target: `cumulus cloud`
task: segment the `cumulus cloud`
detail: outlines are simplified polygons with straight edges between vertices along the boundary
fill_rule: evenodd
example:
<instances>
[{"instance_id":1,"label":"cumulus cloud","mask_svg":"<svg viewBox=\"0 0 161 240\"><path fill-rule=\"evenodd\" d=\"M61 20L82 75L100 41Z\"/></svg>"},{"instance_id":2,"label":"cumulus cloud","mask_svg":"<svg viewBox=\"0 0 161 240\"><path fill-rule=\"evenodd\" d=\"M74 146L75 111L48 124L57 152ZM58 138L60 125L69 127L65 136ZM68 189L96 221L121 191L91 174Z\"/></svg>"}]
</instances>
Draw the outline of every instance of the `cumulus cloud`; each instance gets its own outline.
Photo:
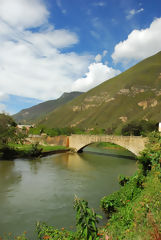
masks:
<instances>
[{"instance_id":1,"label":"cumulus cloud","mask_svg":"<svg viewBox=\"0 0 161 240\"><path fill-rule=\"evenodd\" d=\"M45 23L43 22L47 22L47 20L49 13L45 6L42 2L41 0L1 0L0 3L0 17L3 21L8 23L10 25L15 27L22 28L37 27Z\"/></svg>"},{"instance_id":2,"label":"cumulus cloud","mask_svg":"<svg viewBox=\"0 0 161 240\"><path fill-rule=\"evenodd\" d=\"M107 55L108 51L106 50L105 50L101 53L103 54L97 54L95 57L95 61L97 62L101 62L103 58Z\"/></svg>"},{"instance_id":3,"label":"cumulus cloud","mask_svg":"<svg viewBox=\"0 0 161 240\"><path fill-rule=\"evenodd\" d=\"M86 54L82 55L77 54L69 50L64 53L63 49L70 47L78 42L78 38L76 34L66 29L56 29L48 23L48 19L49 13L42 0L1 0L0 5L0 85L1 92L14 95L39 99L44 100L56 98L64 91L70 91L70 87L75 79L80 78L87 70L93 58L92 56ZM39 30L32 28L39 27Z\"/></svg>"},{"instance_id":4,"label":"cumulus cloud","mask_svg":"<svg viewBox=\"0 0 161 240\"><path fill-rule=\"evenodd\" d=\"M134 9L130 10L127 16L125 17L129 20L130 19L135 15L144 11L144 8L141 8L137 10Z\"/></svg>"},{"instance_id":5,"label":"cumulus cloud","mask_svg":"<svg viewBox=\"0 0 161 240\"><path fill-rule=\"evenodd\" d=\"M120 72L120 71L107 66L102 63L92 63L88 68L88 72L86 73L84 78L80 78L75 81L72 86L72 90L75 91L77 90L86 91L109 79L119 74Z\"/></svg>"},{"instance_id":6,"label":"cumulus cloud","mask_svg":"<svg viewBox=\"0 0 161 240\"><path fill-rule=\"evenodd\" d=\"M101 54L97 54L95 58L96 63L97 62L101 62L102 58L102 55Z\"/></svg>"},{"instance_id":7,"label":"cumulus cloud","mask_svg":"<svg viewBox=\"0 0 161 240\"><path fill-rule=\"evenodd\" d=\"M149 28L138 30L134 30L129 34L127 39L124 41L117 44L112 55L112 59L113 59L115 63L121 62L124 64L128 64L133 61L136 61L141 60L154 54L161 50L161 18L156 18L151 24Z\"/></svg>"}]
</instances>

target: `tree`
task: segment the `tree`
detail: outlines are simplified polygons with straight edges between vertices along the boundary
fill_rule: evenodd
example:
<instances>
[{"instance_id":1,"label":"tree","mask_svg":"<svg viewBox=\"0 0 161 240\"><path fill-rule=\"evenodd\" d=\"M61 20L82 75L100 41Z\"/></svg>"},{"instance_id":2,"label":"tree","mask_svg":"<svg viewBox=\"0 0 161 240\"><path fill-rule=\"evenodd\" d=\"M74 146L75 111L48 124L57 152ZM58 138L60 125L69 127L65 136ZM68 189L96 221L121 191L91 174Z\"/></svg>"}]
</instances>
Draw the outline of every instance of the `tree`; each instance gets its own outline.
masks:
<instances>
[{"instance_id":1,"label":"tree","mask_svg":"<svg viewBox=\"0 0 161 240\"><path fill-rule=\"evenodd\" d=\"M16 133L16 125L17 125L12 118L12 117L9 116L9 115L2 113L0 115L0 145L3 145L8 143L9 141L10 140L14 138Z\"/></svg>"}]
</instances>

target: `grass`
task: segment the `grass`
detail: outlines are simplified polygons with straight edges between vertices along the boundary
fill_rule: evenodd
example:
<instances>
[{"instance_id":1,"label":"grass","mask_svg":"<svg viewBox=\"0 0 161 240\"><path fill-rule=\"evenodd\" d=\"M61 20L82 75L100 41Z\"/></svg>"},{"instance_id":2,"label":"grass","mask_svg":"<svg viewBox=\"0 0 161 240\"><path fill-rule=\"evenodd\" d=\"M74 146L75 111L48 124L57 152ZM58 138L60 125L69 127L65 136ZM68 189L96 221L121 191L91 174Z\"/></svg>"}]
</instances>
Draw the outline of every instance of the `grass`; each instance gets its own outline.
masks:
<instances>
[{"instance_id":1,"label":"grass","mask_svg":"<svg viewBox=\"0 0 161 240\"><path fill-rule=\"evenodd\" d=\"M85 93L68 103L56 109L43 120L39 123L48 127L64 127L75 126L79 128L89 129L94 128L114 129L117 134L119 130L125 123L124 120L127 123L134 120L140 120L144 119L153 120L159 122L160 120L161 96L159 92L161 88L160 74L161 70L161 51L157 54L144 60L121 74L109 80L104 82L96 87ZM145 109L137 104L146 100L149 106ZM129 92L127 95L119 91L127 88ZM152 106L154 99L156 102L156 106Z\"/></svg>"},{"instance_id":2,"label":"grass","mask_svg":"<svg viewBox=\"0 0 161 240\"><path fill-rule=\"evenodd\" d=\"M116 144L112 143L104 142L99 142L101 143L96 143L95 146L100 148L107 149L124 149L124 148Z\"/></svg>"},{"instance_id":3,"label":"grass","mask_svg":"<svg viewBox=\"0 0 161 240\"><path fill-rule=\"evenodd\" d=\"M10 142L9 146L15 149L17 149L23 151L30 151L32 149L32 145L24 144L13 144L13 143L11 144ZM42 148L42 152L43 152L53 151L60 150L68 149L64 146L49 146L39 145L39 148Z\"/></svg>"},{"instance_id":4,"label":"grass","mask_svg":"<svg viewBox=\"0 0 161 240\"><path fill-rule=\"evenodd\" d=\"M161 174L161 170L160 166L161 162L161 137L159 133L157 134L154 133L149 139L150 143L147 147L141 154L138 160L138 170L133 177L127 178L127 180L124 184L122 180L122 186L119 191L112 194L113 195L105 196L101 201L101 206L105 211L108 215L108 221L106 225L102 230L102 232L108 235L110 240L135 240L161 240Z\"/></svg>"},{"instance_id":5,"label":"grass","mask_svg":"<svg viewBox=\"0 0 161 240\"><path fill-rule=\"evenodd\" d=\"M17 157L36 157L43 156L51 152L56 152L60 150L65 150L69 149L64 146L47 146L49 145L44 146L37 144L29 144L31 145L25 144L17 144L11 143L5 147L1 152L0 150L0 157L3 159L13 159Z\"/></svg>"},{"instance_id":6,"label":"grass","mask_svg":"<svg viewBox=\"0 0 161 240\"><path fill-rule=\"evenodd\" d=\"M126 205L118 208L116 213L114 213L103 230L103 232L107 232L111 239L126 240L134 240L132 239L141 240L159 240L161 236L161 220L160 222L161 216L161 195L160 180L161 172L159 172L154 169L149 174L144 184L144 188L136 198L131 200L127 199Z\"/></svg>"}]
</instances>

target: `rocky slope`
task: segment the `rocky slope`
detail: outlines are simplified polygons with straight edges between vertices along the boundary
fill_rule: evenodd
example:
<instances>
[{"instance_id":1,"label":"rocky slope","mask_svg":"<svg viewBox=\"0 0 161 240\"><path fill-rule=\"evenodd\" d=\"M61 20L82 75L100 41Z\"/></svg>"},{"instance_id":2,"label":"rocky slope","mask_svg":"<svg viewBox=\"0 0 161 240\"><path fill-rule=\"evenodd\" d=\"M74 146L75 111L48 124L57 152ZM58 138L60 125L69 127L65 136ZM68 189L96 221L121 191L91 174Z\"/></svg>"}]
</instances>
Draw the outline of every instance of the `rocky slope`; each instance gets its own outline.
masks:
<instances>
[{"instance_id":1,"label":"rocky slope","mask_svg":"<svg viewBox=\"0 0 161 240\"><path fill-rule=\"evenodd\" d=\"M105 128L107 129L112 127L119 129L124 124L132 120L142 120L140 119L161 121L161 51L155 55L144 60L117 76L103 83L89 91L81 95L70 102L58 108L47 116L47 117L39 123L51 127L63 127L67 126L83 128Z\"/></svg>"},{"instance_id":2,"label":"rocky slope","mask_svg":"<svg viewBox=\"0 0 161 240\"><path fill-rule=\"evenodd\" d=\"M40 119L54 110L82 94L82 92L72 92L68 93L65 93L59 98L55 100L52 100L44 102L29 108L25 109L14 115L13 116L13 117L17 123L26 124L30 124L34 123L39 119Z\"/></svg>"}]
</instances>

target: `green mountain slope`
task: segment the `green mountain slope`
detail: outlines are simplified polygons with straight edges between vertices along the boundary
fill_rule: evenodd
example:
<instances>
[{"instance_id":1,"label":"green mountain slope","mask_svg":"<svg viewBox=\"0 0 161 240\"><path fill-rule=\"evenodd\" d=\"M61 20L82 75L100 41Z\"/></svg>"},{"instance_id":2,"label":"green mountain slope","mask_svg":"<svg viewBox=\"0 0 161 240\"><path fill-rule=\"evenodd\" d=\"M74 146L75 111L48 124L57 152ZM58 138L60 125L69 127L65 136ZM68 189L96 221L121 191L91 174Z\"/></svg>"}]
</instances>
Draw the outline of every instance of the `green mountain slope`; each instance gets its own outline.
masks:
<instances>
[{"instance_id":1,"label":"green mountain slope","mask_svg":"<svg viewBox=\"0 0 161 240\"><path fill-rule=\"evenodd\" d=\"M89 128L109 128L114 127L119 129L126 122L133 120L137 120L141 119L161 121L161 51L159 53L142 61L123 73L103 83L66 104L58 108L50 114L48 115L46 119L40 122L40 123L50 127L63 127L67 126Z\"/></svg>"},{"instance_id":2,"label":"green mountain slope","mask_svg":"<svg viewBox=\"0 0 161 240\"><path fill-rule=\"evenodd\" d=\"M21 124L31 124L43 117L47 114L51 112L58 107L68 102L82 94L82 92L73 92L69 93L65 93L59 98L55 100L52 100L41 103L30 108L24 109L18 113L14 115L13 116L16 122L21 122Z\"/></svg>"}]
</instances>

